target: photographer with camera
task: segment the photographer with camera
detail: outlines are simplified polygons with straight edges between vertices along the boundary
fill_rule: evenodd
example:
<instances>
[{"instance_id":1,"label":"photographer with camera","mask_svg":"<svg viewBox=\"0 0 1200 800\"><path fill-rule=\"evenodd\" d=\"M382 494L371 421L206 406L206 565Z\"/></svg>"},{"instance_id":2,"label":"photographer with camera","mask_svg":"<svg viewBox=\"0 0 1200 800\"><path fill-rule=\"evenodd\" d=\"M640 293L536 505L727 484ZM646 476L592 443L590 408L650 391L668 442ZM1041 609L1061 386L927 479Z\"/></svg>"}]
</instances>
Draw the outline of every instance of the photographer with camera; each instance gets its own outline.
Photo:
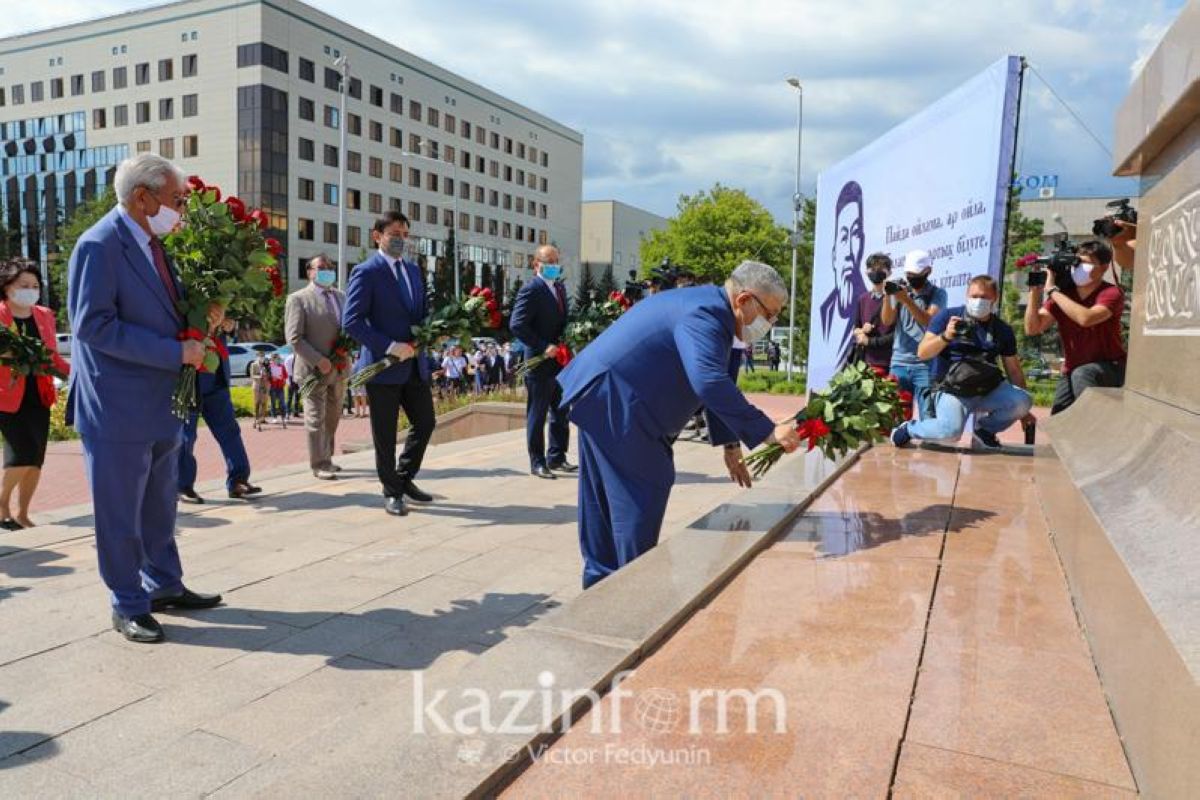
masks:
<instances>
[{"instance_id":1,"label":"photographer with camera","mask_svg":"<svg viewBox=\"0 0 1200 800\"><path fill-rule=\"evenodd\" d=\"M926 250L913 250L906 255L904 269L906 280L886 280L883 286L887 298L882 304L881 321L884 326L895 326L890 372L898 378L900 388L913 393L922 419L933 417L934 411L929 363L917 353L925 331L933 317L947 305L947 293L928 280L932 267L932 259Z\"/></svg>"},{"instance_id":2,"label":"photographer with camera","mask_svg":"<svg viewBox=\"0 0 1200 800\"><path fill-rule=\"evenodd\" d=\"M969 413L975 416L973 445L979 449L998 450L1002 447L996 435L1018 421L1029 418L1033 402L1026 388L1025 379L1018 356L1015 333L1009 325L997 316L998 287L994 279L986 274L972 279L968 287L966 306L943 309L933 317L918 349L918 356L933 363L936 414L932 417L903 423L892 430L890 438L895 447L905 447L912 439L957 440L962 434ZM1003 364L1003 370L995 364L998 358Z\"/></svg>"},{"instance_id":3,"label":"photographer with camera","mask_svg":"<svg viewBox=\"0 0 1200 800\"><path fill-rule=\"evenodd\" d=\"M868 256L866 263L867 276L872 287L858 298L855 308L852 333L855 343L852 360L863 361L869 365L887 370L890 366L895 332L891 325L885 325L882 320L882 309L885 302L885 283L893 265L891 258L884 253L878 252Z\"/></svg>"},{"instance_id":4,"label":"photographer with camera","mask_svg":"<svg viewBox=\"0 0 1200 800\"><path fill-rule=\"evenodd\" d=\"M1080 245L1068 272L1068 257L1056 256L1048 260L1049 269L1033 269L1029 275L1030 297L1025 316L1025 333L1030 336L1037 336L1058 325L1064 355L1063 370L1056 388L1051 414L1056 414L1071 406L1084 390L1093 387L1122 387L1124 380L1127 354L1122 339L1121 318L1125 303L1125 294L1119 286L1102 282L1111 265L1114 252L1100 241L1089 241ZM1034 264L1041 265L1047 259L1041 259Z\"/></svg>"},{"instance_id":5,"label":"photographer with camera","mask_svg":"<svg viewBox=\"0 0 1200 800\"><path fill-rule=\"evenodd\" d=\"M1113 252L1113 260L1122 270L1133 269L1138 215L1136 210L1130 204L1127 197L1106 204L1107 208L1117 209L1114 212L1094 221L1092 231L1094 236L1101 237L1109 241Z\"/></svg>"}]
</instances>

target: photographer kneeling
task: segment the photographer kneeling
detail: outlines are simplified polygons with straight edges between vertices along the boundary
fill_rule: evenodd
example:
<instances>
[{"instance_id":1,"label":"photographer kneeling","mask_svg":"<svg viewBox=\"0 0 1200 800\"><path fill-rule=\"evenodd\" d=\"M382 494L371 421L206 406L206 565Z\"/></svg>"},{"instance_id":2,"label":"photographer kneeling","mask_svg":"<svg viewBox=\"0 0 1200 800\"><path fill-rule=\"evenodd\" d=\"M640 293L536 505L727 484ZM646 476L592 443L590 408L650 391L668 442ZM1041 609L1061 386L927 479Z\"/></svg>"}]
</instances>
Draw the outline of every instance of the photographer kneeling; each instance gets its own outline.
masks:
<instances>
[{"instance_id":1,"label":"photographer kneeling","mask_svg":"<svg viewBox=\"0 0 1200 800\"><path fill-rule=\"evenodd\" d=\"M997 451L1001 445L996 435L1030 414L1033 402L1025 387L1025 379L1017 353L1016 339L1012 328L994 313L998 294L996 282L988 275L972 278L968 288L966 305L942 310L934 316L917 350L921 360L934 360L935 417L902 423L891 431L893 445L903 447L913 439L957 440L963 432L968 414L975 415L974 446ZM995 365L997 357L1003 361L1004 371Z\"/></svg>"},{"instance_id":2,"label":"photographer kneeling","mask_svg":"<svg viewBox=\"0 0 1200 800\"><path fill-rule=\"evenodd\" d=\"M1127 353L1122 342L1121 318L1126 297L1119 286L1103 283L1103 277L1111 266L1113 251L1101 242L1089 241L1080 245L1077 253L1079 260L1071 275L1073 286L1057 286L1054 269L1030 273L1030 296L1025 317L1025 332L1031 336L1040 335L1058 323L1064 357L1062 374L1057 384L1051 414L1056 414L1071 406L1085 389L1093 387L1122 387L1124 380ZM1045 275L1045 287L1035 281Z\"/></svg>"}]
</instances>

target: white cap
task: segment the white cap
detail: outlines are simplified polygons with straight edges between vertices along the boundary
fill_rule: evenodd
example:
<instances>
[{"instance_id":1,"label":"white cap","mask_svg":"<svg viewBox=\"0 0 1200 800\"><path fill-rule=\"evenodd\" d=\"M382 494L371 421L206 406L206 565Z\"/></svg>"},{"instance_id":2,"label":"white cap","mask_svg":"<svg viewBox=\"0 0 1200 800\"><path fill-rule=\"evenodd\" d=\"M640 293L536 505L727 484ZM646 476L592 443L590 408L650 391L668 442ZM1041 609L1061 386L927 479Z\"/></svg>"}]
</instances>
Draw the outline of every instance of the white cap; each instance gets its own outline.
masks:
<instances>
[{"instance_id":1,"label":"white cap","mask_svg":"<svg viewBox=\"0 0 1200 800\"><path fill-rule=\"evenodd\" d=\"M904 272L908 274L918 274L928 269L932 269L932 259L929 253L925 250L918 249L908 252L905 258Z\"/></svg>"}]
</instances>

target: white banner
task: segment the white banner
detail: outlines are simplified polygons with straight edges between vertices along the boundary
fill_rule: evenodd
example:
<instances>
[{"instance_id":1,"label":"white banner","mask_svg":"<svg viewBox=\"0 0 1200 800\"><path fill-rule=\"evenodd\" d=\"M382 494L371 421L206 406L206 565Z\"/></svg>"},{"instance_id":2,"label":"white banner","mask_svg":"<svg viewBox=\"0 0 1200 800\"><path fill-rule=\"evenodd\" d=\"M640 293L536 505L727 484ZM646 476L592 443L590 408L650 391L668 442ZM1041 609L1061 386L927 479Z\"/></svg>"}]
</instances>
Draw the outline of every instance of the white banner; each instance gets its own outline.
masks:
<instances>
[{"instance_id":1,"label":"white banner","mask_svg":"<svg viewBox=\"0 0 1200 800\"><path fill-rule=\"evenodd\" d=\"M930 281L947 291L949 306L962 304L969 279L985 272L999 279L1002 270L1003 244L1019 103L1020 58L1010 55L844 160L820 173L818 185L807 387L821 389L845 363L853 347L852 322L857 301L870 285L865 275L867 256L879 251L893 258L895 274L902 270L905 253L915 249L928 250L934 262Z\"/></svg>"}]
</instances>

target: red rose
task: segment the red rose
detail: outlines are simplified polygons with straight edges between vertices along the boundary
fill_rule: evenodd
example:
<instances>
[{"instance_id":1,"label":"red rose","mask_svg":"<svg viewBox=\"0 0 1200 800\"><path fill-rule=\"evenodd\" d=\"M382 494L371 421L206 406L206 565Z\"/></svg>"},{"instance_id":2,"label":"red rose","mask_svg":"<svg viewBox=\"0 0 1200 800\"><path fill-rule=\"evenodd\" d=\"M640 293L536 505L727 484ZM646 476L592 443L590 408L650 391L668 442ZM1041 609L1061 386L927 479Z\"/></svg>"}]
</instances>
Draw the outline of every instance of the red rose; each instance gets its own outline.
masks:
<instances>
[{"instance_id":1,"label":"red rose","mask_svg":"<svg viewBox=\"0 0 1200 800\"><path fill-rule=\"evenodd\" d=\"M221 190L216 186L210 186L206 187L208 191L212 191L214 194L214 202L220 202L222 197Z\"/></svg>"},{"instance_id":2,"label":"red rose","mask_svg":"<svg viewBox=\"0 0 1200 800\"><path fill-rule=\"evenodd\" d=\"M281 274L277 267L267 267L266 271L270 279L272 286L272 292L275 297L281 297L284 293L284 286Z\"/></svg>"},{"instance_id":3,"label":"red rose","mask_svg":"<svg viewBox=\"0 0 1200 800\"><path fill-rule=\"evenodd\" d=\"M218 338L215 338L211 340L214 349L222 359L228 359L229 355L228 349L222 341Z\"/></svg>"},{"instance_id":4,"label":"red rose","mask_svg":"<svg viewBox=\"0 0 1200 800\"><path fill-rule=\"evenodd\" d=\"M564 344L559 344L555 355L555 359L559 366L564 367L569 363L572 357L570 349Z\"/></svg>"},{"instance_id":5,"label":"red rose","mask_svg":"<svg viewBox=\"0 0 1200 800\"><path fill-rule=\"evenodd\" d=\"M830 435L830 430L823 420L818 418L805 420L797 429L801 439L808 439L808 451L813 450L820 439Z\"/></svg>"},{"instance_id":6,"label":"red rose","mask_svg":"<svg viewBox=\"0 0 1200 800\"><path fill-rule=\"evenodd\" d=\"M260 230L266 230L269 225L269 220L267 214L260 209L256 209L248 214L248 220L253 223L257 224Z\"/></svg>"},{"instance_id":7,"label":"red rose","mask_svg":"<svg viewBox=\"0 0 1200 800\"><path fill-rule=\"evenodd\" d=\"M280 242L276 239L268 236L265 240L265 244L268 250L273 257L278 258L283 253L283 248Z\"/></svg>"},{"instance_id":8,"label":"red rose","mask_svg":"<svg viewBox=\"0 0 1200 800\"><path fill-rule=\"evenodd\" d=\"M490 300L492 299L494 295L493 291L489 288L486 287L480 290L480 295Z\"/></svg>"},{"instance_id":9,"label":"red rose","mask_svg":"<svg viewBox=\"0 0 1200 800\"><path fill-rule=\"evenodd\" d=\"M204 333L198 329L194 328L188 328L181 332L177 336L177 340L182 341L186 341L190 340L197 341L203 341L206 337Z\"/></svg>"},{"instance_id":10,"label":"red rose","mask_svg":"<svg viewBox=\"0 0 1200 800\"><path fill-rule=\"evenodd\" d=\"M498 329L502 326L502 317L498 311L493 311L489 319L489 328Z\"/></svg>"},{"instance_id":11,"label":"red rose","mask_svg":"<svg viewBox=\"0 0 1200 800\"><path fill-rule=\"evenodd\" d=\"M230 196L225 201L231 215L235 222L243 222L246 218L246 208L244 202L235 196Z\"/></svg>"},{"instance_id":12,"label":"red rose","mask_svg":"<svg viewBox=\"0 0 1200 800\"><path fill-rule=\"evenodd\" d=\"M1031 265L1038 260L1040 254L1034 253L1030 253L1020 258L1016 261L1014 266L1019 269L1025 268Z\"/></svg>"},{"instance_id":13,"label":"red rose","mask_svg":"<svg viewBox=\"0 0 1200 800\"><path fill-rule=\"evenodd\" d=\"M194 192L203 192L207 188L203 181L197 176L194 175L187 178L187 186Z\"/></svg>"}]
</instances>

